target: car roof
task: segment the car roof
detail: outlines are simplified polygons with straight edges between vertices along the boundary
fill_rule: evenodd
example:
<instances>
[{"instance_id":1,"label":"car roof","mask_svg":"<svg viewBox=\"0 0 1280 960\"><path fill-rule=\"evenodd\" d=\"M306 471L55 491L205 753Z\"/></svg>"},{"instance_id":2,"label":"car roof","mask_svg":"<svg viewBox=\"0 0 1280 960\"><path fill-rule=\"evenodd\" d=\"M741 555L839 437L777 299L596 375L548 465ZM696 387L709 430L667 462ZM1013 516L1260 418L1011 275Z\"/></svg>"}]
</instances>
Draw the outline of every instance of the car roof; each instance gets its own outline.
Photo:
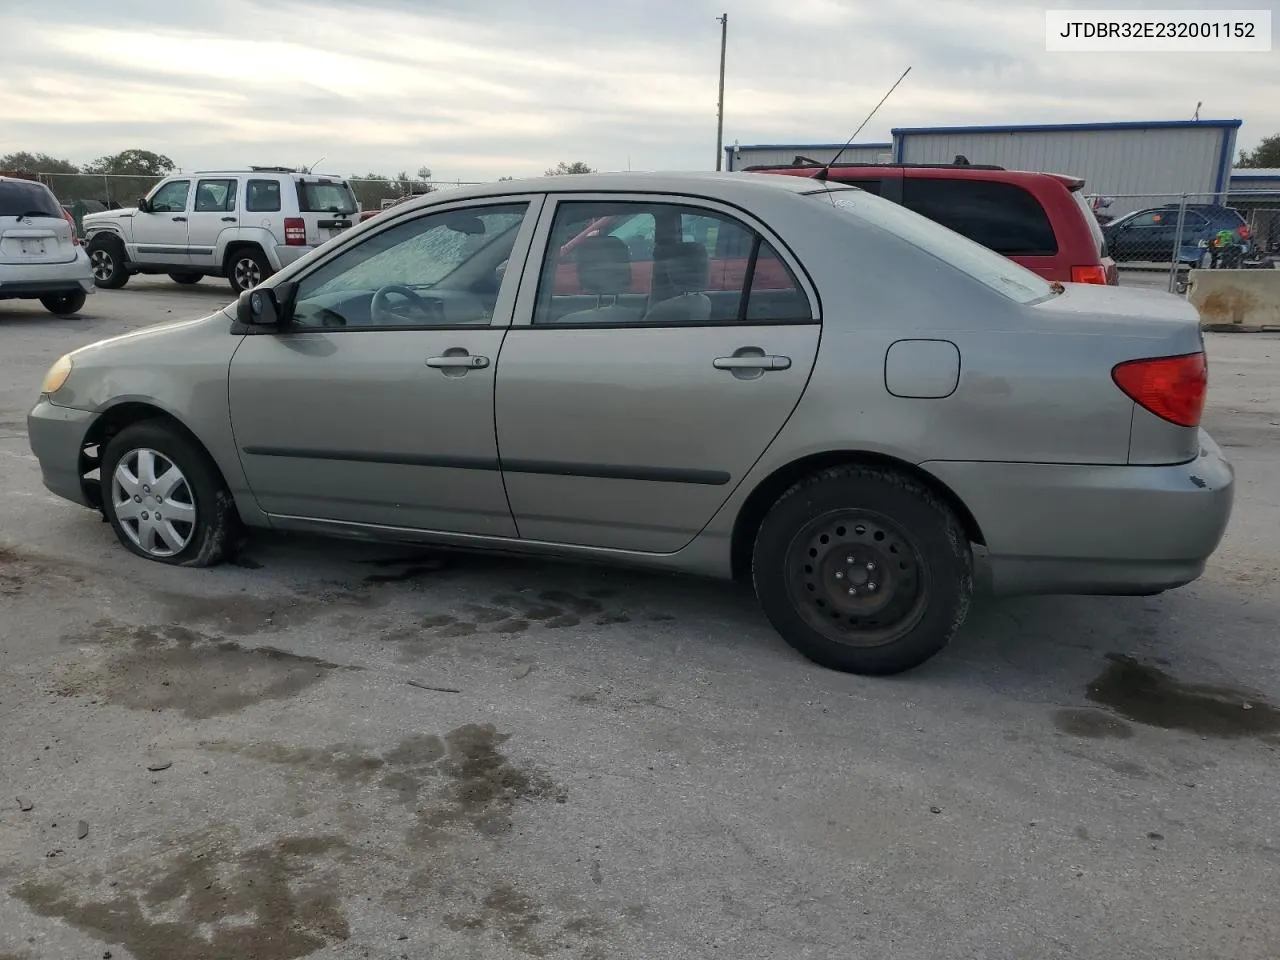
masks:
<instances>
[{"instance_id":1,"label":"car roof","mask_svg":"<svg viewBox=\"0 0 1280 960\"><path fill-rule=\"evenodd\" d=\"M947 179L993 181L1026 185L1051 179L1057 181L1071 191L1082 189L1086 180L1072 175L1043 171L1012 170L993 165L963 164L909 164L836 163L829 168L831 182L842 182L844 178L863 179L890 172L909 172L912 176L927 179ZM772 166L752 166L749 171L773 175L784 173L802 177L815 178L818 173L827 168L822 165L799 165L789 164Z\"/></svg>"},{"instance_id":2,"label":"car roof","mask_svg":"<svg viewBox=\"0 0 1280 960\"><path fill-rule=\"evenodd\" d=\"M664 172L660 173L614 173L572 174L503 181L441 190L413 198L405 204L431 205L458 199L516 196L532 193L653 193L692 194L731 201L747 201L754 196L777 196L780 192L801 195L823 192L827 188L838 190L858 189L834 181L818 186L808 180L756 173Z\"/></svg>"}]
</instances>

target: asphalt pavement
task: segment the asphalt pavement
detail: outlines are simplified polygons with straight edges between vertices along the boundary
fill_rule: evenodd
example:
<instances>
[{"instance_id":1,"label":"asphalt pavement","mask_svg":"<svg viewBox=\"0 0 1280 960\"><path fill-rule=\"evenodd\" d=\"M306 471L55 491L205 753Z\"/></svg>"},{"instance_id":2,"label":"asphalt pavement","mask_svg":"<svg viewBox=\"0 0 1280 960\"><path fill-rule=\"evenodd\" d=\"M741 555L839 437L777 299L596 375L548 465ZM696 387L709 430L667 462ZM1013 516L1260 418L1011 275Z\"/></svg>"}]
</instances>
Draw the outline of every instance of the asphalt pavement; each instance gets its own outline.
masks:
<instances>
[{"instance_id":1,"label":"asphalt pavement","mask_svg":"<svg viewBox=\"0 0 1280 960\"><path fill-rule=\"evenodd\" d=\"M94 294L79 318L60 320L26 304L0 304L0 960L249 960L380 958L828 958L988 960L1271 960L1280 955L1280 841L1276 779L1279 739L1280 337L1209 334L1211 389L1206 424L1236 464L1236 509L1226 540L1200 582L1155 598L1034 598L979 604L951 648L920 669L893 679L858 678L817 668L784 646L740 588L584 566L269 535L257 536L239 563L210 570L173 569L128 555L96 515L45 493L26 441L25 415L47 366L68 349L141 326L209 311L232 299L225 282L180 288L164 279L135 278L125 290Z\"/></svg>"}]
</instances>

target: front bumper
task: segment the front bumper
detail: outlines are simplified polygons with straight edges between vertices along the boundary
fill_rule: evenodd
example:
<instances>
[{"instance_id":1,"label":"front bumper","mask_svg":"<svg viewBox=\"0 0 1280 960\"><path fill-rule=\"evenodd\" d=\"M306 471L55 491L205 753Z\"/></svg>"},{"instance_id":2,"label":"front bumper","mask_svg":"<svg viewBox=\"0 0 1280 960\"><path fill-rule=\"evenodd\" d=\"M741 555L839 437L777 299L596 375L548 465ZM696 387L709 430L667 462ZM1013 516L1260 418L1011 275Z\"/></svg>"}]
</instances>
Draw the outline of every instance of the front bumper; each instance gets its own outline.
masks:
<instances>
[{"instance_id":1,"label":"front bumper","mask_svg":"<svg viewBox=\"0 0 1280 960\"><path fill-rule=\"evenodd\" d=\"M74 292L95 293L96 287L93 281L91 264L83 247L78 247L75 259L66 263L44 264L10 264L0 265L0 299L36 298L51 294L65 294Z\"/></svg>"},{"instance_id":2,"label":"front bumper","mask_svg":"<svg viewBox=\"0 0 1280 960\"><path fill-rule=\"evenodd\" d=\"M969 507L986 540L988 586L996 594L1093 594L1146 595L1178 587L1198 578L1226 531L1234 499L1234 471L1215 442L1202 429L1198 457L1184 464L1155 466L929 462L921 465L945 483Z\"/></svg>"},{"instance_id":3,"label":"front bumper","mask_svg":"<svg viewBox=\"0 0 1280 960\"><path fill-rule=\"evenodd\" d=\"M81 469L81 458L85 437L94 418L92 413L53 404L43 395L27 416L29 446L39 462L45 487L54 494L85 506L92 506L85 492Z\"/></svg>"}]
</instances>

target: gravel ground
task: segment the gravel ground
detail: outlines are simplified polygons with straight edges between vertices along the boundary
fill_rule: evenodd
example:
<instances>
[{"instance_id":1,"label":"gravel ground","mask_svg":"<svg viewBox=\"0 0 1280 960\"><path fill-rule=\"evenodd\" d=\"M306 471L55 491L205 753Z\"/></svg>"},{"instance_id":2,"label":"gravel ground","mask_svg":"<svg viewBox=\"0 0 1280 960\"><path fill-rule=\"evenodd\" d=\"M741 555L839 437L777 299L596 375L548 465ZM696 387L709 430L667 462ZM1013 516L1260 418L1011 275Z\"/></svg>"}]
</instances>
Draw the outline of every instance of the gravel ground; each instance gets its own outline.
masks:
<instances>
[{"instance_id":1,"label":"gravel ground","mask_svg":"<svg viewBox=\"0 0 1280 960\"><path fill-rule=\"evenodd\" d=\"M126 290L93 295L80 318L61 321L17 303L0 309L0 959L271 960L362 958L821 958L1035 960L1272 960L1280 954L1280 845L1274 772L1280 743L1277 558L1280 541L1280 339L1264 336L1209 336L1212 386L1207 424L1236 464L1239 486L1232 528L1202 581L1157 598L1052 598L980 603L953 647L921 669L896 679L864 679L818 669L785 647L738 588L580 566L272 536L258 536L240 564L207 571L170 569L129 556L94 515L45 493L26 442L24 416L47 365L68 349L117 332L218 307L231 297L224 282L181 289L162 279L135 279Z\"/></svg>"}]
</instances>

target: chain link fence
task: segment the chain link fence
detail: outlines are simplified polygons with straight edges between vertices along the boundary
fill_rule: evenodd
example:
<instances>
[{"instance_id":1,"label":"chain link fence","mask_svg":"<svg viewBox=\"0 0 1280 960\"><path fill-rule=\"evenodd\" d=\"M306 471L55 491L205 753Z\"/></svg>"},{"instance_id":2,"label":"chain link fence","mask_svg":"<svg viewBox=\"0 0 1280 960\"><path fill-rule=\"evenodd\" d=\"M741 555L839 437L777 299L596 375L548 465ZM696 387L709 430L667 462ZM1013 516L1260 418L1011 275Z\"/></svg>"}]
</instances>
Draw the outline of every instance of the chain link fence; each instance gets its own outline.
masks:
<instances>
[{"instance_id":1,"label":"chain link fence","mask_svg":"<svg viewBox=\"0 0 1280 960\"><path fill-rule=\"evenodd\" d=\"M1229 197L1219 193L1130 194L1088 197L1101 226L1109 254L1117 263L1123 283L1155 286L1154 280L1172 292L1185 288L1185 273L1191 269L1274 269L1280 254L1280 198L1273 192L1232 191Z\"/></svg>"}]
</instances>

